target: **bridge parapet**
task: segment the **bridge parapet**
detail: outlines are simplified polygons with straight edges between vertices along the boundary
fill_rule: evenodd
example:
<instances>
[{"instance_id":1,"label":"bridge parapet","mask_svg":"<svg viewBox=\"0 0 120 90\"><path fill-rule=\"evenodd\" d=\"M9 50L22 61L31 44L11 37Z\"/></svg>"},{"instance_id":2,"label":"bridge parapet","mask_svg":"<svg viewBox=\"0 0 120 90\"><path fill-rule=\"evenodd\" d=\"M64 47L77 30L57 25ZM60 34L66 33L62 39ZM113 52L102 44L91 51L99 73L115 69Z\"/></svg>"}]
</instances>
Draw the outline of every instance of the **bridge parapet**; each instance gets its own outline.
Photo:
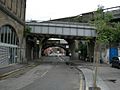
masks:
<instances>
[{"instance_id":1,"label":"bridge parapet","mask_svg":"<svg viewBox=\"0 0 120 90\"><path fill-rule=\"evenodd\" d=\"M51 26L55 27L53 26L58 27L72 27L75 28L73 27L77 28L75 27L82 28L90 28L95 29L95 27L94 26L87 23L82 23L68 22L63 22L53 21L49 21L47 22L27 22L26 24L30 26Z\"/></svg>"},{"instance_id":2,"label":"bridge parapet","mask_svg":"<svg viewBox=\"0 0 120 90\"><path fill-rule=\"evenodd\" d=\"M66 36L64 35L73 36L90 36L95 37L96 35L95 31L95 27L91 25L90 25L87 23L76 23L62 22L27 22L26 24L31 27L32 30L31 33L43 34L52 35L60 35L64 36L62 35Z\"/></svg>"},{"instance_id":3,"label":"bridge parapet","mask_svg":"<svg viewBox=\"0 0 120 90\"><path fill-rule=\"evenodd\" d=\"M113 17L114 15L113 19L117 19L120 18L120 9L116 10L113 11L114 14Z\"/></svg>"},{"instance_id":4,"label":"bridge parapet","mask_svg":"<svg viewBox=\"0 0 120 90\"><path fill-rule=\"evenodd\" d=\"M111 12L113 15L113 19L119 19L120 17L120 6L115 6L117 7L113 7L104 9L104 12Z\"/></svg>"}]
</instances>

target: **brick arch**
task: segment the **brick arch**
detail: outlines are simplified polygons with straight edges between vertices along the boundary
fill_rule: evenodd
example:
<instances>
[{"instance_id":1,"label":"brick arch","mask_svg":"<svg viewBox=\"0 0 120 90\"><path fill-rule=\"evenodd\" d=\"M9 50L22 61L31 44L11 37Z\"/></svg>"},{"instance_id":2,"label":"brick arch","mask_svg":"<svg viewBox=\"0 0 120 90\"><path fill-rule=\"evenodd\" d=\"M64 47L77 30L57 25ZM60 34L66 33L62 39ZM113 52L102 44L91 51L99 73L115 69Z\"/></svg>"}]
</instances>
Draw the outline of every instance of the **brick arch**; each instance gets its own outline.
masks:
<instances>
[{"instance_id":1,"label":"brick arch","mask_svg":"<svg viewBox=\"0 0 120 90\"><path fill-rule=\"evenodd\" d=\"M13 34L14 32L14 37L16 37L16 45L20 44L19 43L19 39L16 31L15 28L8 24L4 24L6 25L2 25L0 28L1 32L3 27L3 29L7 29L5 28L9 29ZM8 39L10 38L8 37L7 37ZM12 44L14 44L13 42ZM9 43L8 42L8 44L9 44Z\"/></svg>"},{"instance_id":2,"label":"brick arch","mask_svg":"<svg viewBox=\"0 0 120 90\"><path fill-rule=\"evenodd\" d=\"M5 25L8 25L14 28L15 31L18 37L19 41L19 46L21 43L21 39L23 35L24 26L20 24L17 22L16 22L12 19L8 17L8 18L1 19L2 24L1 22L0 24L0 28L1 27Z\"/></svg>"},{"instance_id":3,"label":"brick arch","mask_svg":"<svg viewBox=\"0 0 120 90\"><path fill-rule=\"evenodd\" d=\"M58 47L64 49L66 51L66 55L67 57L69 53L69 49L66 48L61 45L47 45L49 46L42 47L42 54L44 54L44 50L51 47Z\"/></svg>"}]
</instances>

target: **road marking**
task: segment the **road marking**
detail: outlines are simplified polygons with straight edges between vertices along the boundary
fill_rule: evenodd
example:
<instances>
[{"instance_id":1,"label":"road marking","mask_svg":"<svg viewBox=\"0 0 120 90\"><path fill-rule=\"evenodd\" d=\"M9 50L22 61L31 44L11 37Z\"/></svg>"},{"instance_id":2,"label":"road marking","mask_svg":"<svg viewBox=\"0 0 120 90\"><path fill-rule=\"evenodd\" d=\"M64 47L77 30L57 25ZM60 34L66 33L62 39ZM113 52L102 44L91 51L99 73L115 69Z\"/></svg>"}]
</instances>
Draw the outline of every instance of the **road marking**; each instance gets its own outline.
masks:
<instances>
[{"instance_id":1,"label":"road marking","mask_svg":"<svg viewBox=\"0 0 120 90\"><path fill-rule=\"evenodd\" d=\"M64 61L64 59L63 59L59 56L58 55L58 59L62 61Z\"/></svg>"},{"instance_id":2,"label":"road marking","mask_svg":"<svg viewBox=\"0 0 120 90\"><path fill-rule=\"evenodd\" d=\"M83 88L82 84L83 86L82 79L81 77L80 84L79 90L81 90L83 89L82 86Z\"/></svg>"},{"instance_id":3,"label":"road marking","mask_svg":"<svg viewBox=\"0 0 120 90\"><path fill-rule=\"evenodd\" d=\"M42 74L41 77L41 78L45 76L48 72L48 70Z\"/></svg>"}]
</instances>

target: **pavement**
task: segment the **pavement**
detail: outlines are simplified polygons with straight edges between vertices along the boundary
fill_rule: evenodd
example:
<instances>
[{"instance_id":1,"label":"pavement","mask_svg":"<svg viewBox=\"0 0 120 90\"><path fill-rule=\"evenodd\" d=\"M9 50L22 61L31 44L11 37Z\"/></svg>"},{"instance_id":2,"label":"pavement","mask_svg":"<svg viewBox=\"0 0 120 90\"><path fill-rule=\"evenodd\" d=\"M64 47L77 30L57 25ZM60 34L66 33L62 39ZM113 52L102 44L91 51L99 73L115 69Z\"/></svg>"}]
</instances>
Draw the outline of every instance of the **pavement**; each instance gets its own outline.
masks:
<instances>
[{"instance_id":1,"label":"pavement","mask_svg":"<svg viewBox=\"0 0 120 90\"><path fill-rule=\"evenodd\" d=\"M0 68L0 78L1 78L10 74L21 69L22 68L26 66L26 64L12 64L14 65L10 65L6 67Z\"/></svg>"},{"instance_id":2,"label":"pavement","mask_svg":"<svg viewBox=\"0 0 120 90\"><path fill-rule=\"evenodd\" d=\"M93 71L89 69L81 69L85 77L86 85L86 90L89 90L90 87L93 87ZM110 90L109 87L108 87L100 76L97 76L97 80L96 84L97 82L97 87L101 88L101 90Z\"/></svg>"},{"instance_id":3,"label":"pavement","mask_svg":"<svg viewBox=\"0 0 120 90\"><path fill-rule=\"evenodd\" d=\"M112 68L110 64L98 64L98 68L97 79L96 81L97 87L101 88L99 89L95 89L96 90L120 90L120 73L119 69L115 68ZM93 89L90 89L90 87L93 87L93 82L94 72L93 63L81 61L74 61L74 64L77 65L77 68L82 71L85 79L85 82L82 82L86 84L84 85L86 89L83 90L95 90Z\"/></svg>"},{"instance_id":4,"label":"pavement","mask_svg":"<svg viewBox=\"0 0 120 90\"><path fill-rule=\"evenodd\" d=\"M16 72L23 69L24 68L37 66L36 65L40 63L38 62L39 63L35 62L29 62L26 64L12 64L8 66L0 68L0 79L11 74L12 73Z\"/></svg>"}]
</instances>

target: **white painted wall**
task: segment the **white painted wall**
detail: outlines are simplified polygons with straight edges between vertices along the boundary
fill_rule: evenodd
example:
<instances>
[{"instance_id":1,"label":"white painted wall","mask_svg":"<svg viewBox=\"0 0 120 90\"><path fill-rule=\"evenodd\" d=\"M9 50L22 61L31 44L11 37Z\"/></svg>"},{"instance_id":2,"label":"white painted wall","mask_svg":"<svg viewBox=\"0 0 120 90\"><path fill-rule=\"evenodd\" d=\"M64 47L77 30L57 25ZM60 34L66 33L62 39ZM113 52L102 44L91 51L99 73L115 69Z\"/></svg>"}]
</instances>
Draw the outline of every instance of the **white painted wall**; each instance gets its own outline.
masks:
<instances>
[{"instance_id":1,"label":"white painted wall","mask_svg":"<svg viewBox=\"0 0 120 90\"><path fill-rule=\"evenodd\" d=\"M104 63L109 63L109 49L104 49L106 50L102 51L102 59Z\"/></svg>"},{"instance_id":2,"label":"white painted wall","mask_svg":"<svg viewBox=\"0 0 120 90\"><path fill-rule=\"evenodd\" d=\"M118 48L118 56L120 56L120 48Z\"/></svg>"}]
</instances>

